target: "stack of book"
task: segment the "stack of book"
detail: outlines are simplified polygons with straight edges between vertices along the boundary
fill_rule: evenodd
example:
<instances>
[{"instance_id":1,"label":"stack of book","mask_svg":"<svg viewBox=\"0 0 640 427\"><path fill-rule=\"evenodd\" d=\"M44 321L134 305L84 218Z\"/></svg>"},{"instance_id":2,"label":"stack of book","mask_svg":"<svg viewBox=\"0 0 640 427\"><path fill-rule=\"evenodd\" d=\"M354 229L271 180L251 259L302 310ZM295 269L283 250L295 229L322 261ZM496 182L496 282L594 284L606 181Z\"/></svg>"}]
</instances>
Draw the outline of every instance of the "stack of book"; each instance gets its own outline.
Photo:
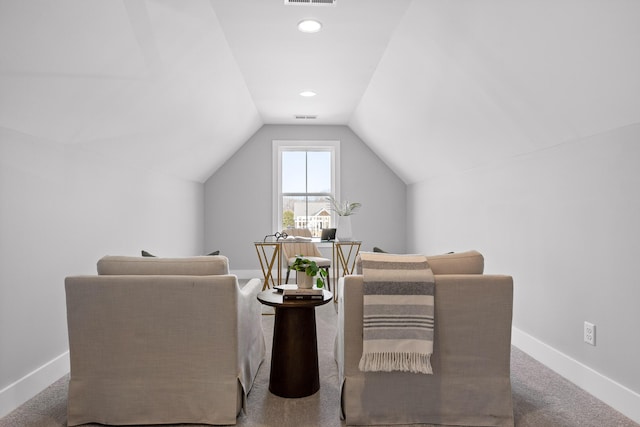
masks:
<instances>
[{"instance_id":1,"label":"stack of book","mask_svg":"<svg viewBox=\"0 0 640 427\"><path fill-rule=\"evenodd\" d=\"M298 288L296 289L285 289L283 292L283 300L305 300L314 299L323 300L323 289L302 289Z\"/></svg>"}]
</instances>

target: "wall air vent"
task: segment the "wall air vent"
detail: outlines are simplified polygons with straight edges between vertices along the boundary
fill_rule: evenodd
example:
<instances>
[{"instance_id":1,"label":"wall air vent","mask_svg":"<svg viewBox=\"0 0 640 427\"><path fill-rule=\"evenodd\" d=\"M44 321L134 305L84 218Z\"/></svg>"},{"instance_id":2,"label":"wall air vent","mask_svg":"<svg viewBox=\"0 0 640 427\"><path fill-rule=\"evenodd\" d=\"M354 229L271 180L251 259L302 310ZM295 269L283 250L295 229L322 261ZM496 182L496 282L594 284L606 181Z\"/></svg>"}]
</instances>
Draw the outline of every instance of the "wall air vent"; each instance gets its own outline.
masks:
<instances>
[{"instance_id":1,"label":"wall air vent","mask_svg":"<svg viewBox=\"0 0 640 427\"><path fill-rule=\"evenodd\" d=\"M317 115L294 115L295 119L304 120L309 120L316 119L317 117Z\"/></svg>"},{"instance_id":2,"label":"wall air vent","mask_svg":"<svg viewBox=\"0 0 640 427\"><path fill-rule=\"evenodd\" d=\"M337 0L284 0L284 5L296 5L317 6L336 6Z\"/></svg>"}]
</instances>

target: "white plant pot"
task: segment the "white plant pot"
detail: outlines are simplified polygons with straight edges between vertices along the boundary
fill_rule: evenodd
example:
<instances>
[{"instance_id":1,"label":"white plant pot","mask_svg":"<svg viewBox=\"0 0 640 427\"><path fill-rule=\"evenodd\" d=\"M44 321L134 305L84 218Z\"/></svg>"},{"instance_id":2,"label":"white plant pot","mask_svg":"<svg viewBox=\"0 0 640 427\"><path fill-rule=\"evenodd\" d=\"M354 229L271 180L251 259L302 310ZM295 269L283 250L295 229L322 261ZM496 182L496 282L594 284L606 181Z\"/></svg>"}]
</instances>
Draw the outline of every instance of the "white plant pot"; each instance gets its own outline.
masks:
<instances>
[{"instance_id":1,"label":"white plant pot","mask_svg":"<svg viewBox=\"0 0 640 427\"><path fill-rule=\"evenodd\" d=\"M351 220L351 216L338 216L338 222L336 232L336 239L339 241L351 241L353 237L352 234Z\"/></svg>"},{"instance_id":2,"label":"white plant pot","mask_svg":"<svg viewBox=\"0 0 640 427\"><path fill-rule=\"evenodd\" d=\"M314 281L314 277L313 276L309 276L304 272L300 271L296 271L296 280L298 288L305 289L311 289L313 286Z\"/></svg>"}]
</instances>

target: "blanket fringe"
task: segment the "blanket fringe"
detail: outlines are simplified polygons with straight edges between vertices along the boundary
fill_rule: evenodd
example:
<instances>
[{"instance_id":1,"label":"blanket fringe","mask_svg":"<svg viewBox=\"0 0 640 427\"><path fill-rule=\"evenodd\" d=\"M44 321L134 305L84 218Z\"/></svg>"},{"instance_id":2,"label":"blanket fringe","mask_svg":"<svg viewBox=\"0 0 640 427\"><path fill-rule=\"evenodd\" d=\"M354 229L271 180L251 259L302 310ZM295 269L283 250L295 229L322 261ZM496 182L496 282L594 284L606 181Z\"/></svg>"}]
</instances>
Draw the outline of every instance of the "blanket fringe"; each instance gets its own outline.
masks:
<instances>
[{"instance_id":1,"label":"blanket fringe","mask_svg":"<svg viewBox=\"0 0 640 427\"><path fill-rule=\"evenodd\" d=\"M431 354L426 354L402 352L383 352L379 353L364 353L359 363L359 369L362 371L382 371L386 372L397 371L402 371L414 373L433 374L433 372L430 360Z\"/></svg>"}]
</instances>

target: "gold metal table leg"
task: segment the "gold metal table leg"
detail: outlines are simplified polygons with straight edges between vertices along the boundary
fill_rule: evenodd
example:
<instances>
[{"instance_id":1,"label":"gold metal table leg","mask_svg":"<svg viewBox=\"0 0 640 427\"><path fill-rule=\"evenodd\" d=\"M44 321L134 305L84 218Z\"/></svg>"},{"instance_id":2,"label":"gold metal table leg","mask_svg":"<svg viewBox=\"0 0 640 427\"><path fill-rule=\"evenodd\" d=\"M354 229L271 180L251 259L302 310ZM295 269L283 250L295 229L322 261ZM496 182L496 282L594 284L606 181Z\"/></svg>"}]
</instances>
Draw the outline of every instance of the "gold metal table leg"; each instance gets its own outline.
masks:
<instances>
[{"instance_id":1,"label":"gold metal table leg","mask_svg":"<svg viewBox=\"0 0 640 427\"><path fill-rule=\"evenodd\" d=\"M280 284L280 266L281 262L280 257L280 245L276 243L255 243L255 245L264 279L263 287L262 290L272 288L278 284ZM273 268L277 261L278 272L277 273L277 282L273 275ZM272 247L273 251L270 256L267 252L266 247Z\"/></svg>"}]
</instances>

